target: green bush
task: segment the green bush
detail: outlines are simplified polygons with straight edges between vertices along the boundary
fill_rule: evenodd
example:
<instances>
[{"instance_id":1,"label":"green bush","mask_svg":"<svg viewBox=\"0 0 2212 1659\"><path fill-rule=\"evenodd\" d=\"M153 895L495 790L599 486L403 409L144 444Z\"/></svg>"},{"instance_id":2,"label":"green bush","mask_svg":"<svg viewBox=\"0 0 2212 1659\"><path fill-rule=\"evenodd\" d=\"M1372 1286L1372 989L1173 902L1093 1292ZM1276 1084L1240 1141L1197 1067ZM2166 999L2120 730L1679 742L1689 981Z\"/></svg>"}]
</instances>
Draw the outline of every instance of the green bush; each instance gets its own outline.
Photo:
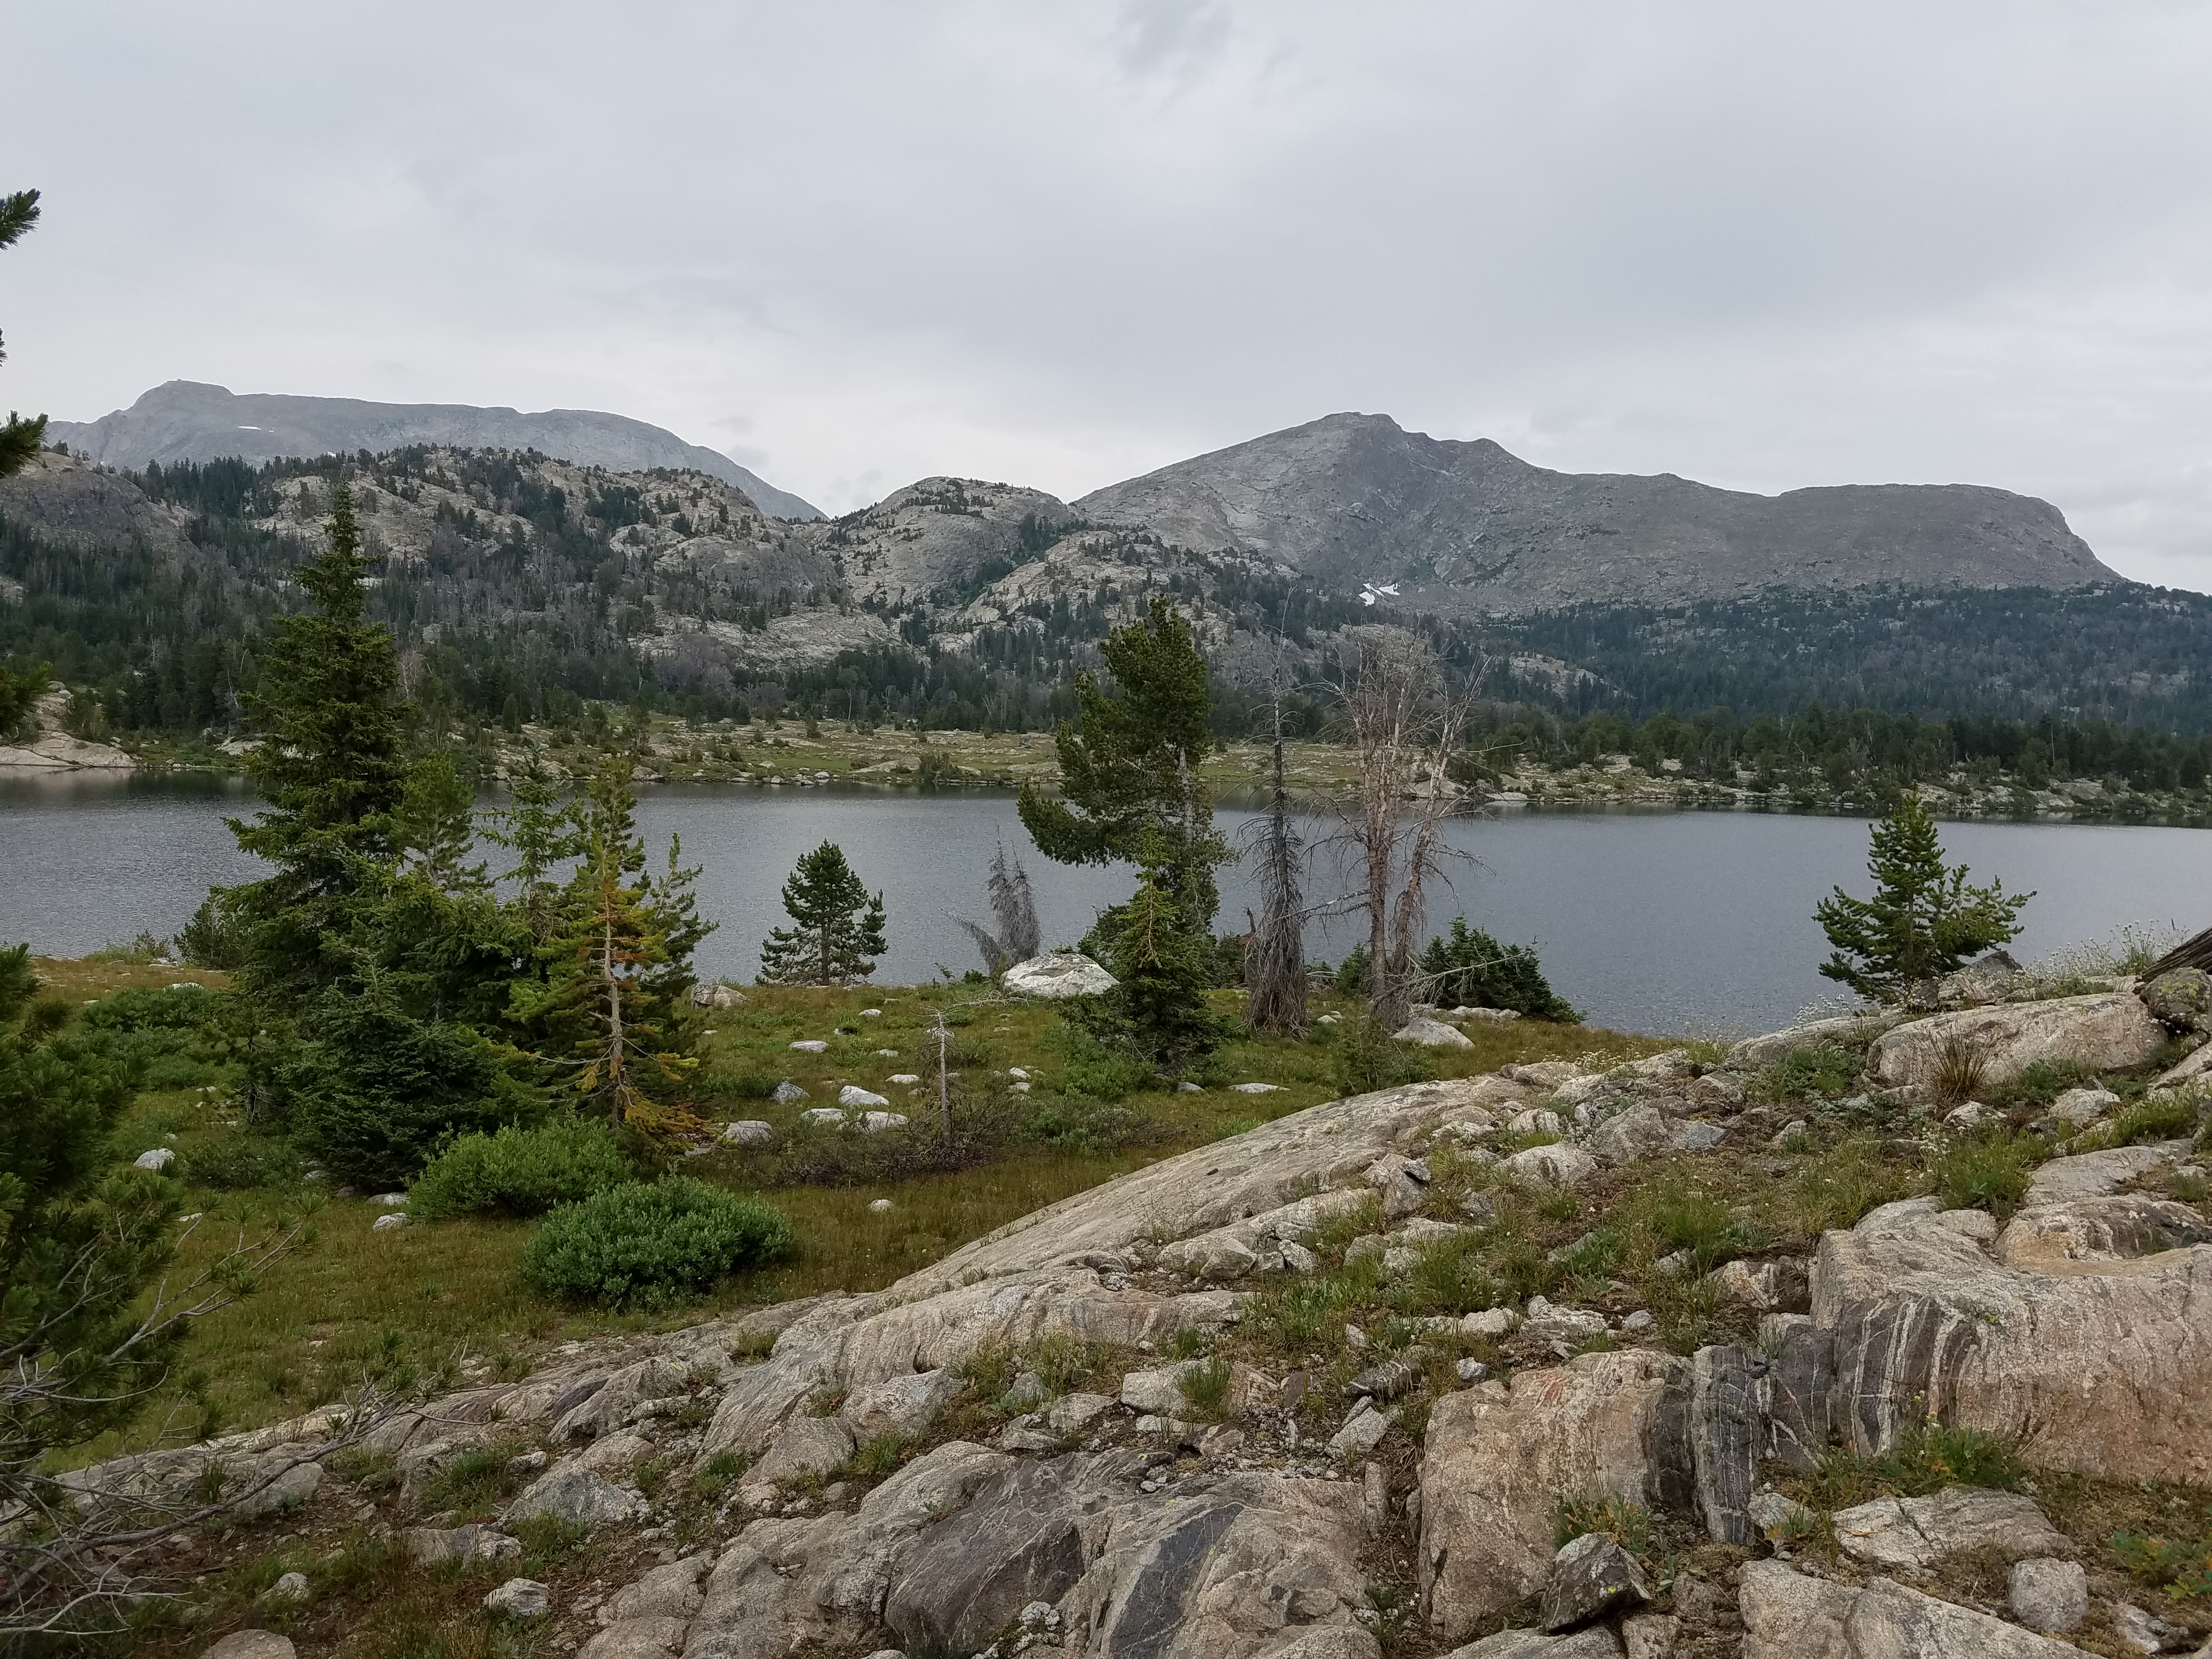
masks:
<instances>
[{"instance_id":1,"label":"green bush","mask_svg":"<svg viewBox=\"0 0 2212 1659\"><path fill-rule=\"evenodd\" d=\"M114 992L83 1010L83 1024L94 1030L124 1032L165 1031L194 1033L213 1016L217 994L198 985L183 983L167 988L133 988Z\"/></svg>"},{"instance_id":2,"label":"green bush","mask_svg":"<svg viewBox=\"0 0 2212 1659\"><path fill-rule=\"evenodd\" d=\"M617 1131L600 1119L569 1118L532 1127L504 1126L491 1133L475 1133L460 1137L433 1158L410 1191L410 1213L418 1218L433 1219L476 1212L526 1217L542 1214L557 1204L578 1201L635 1179L636 1170Z\"/></svg>"},{"instance_id":3,"label":"green bush","mask_svg":"<svg viewBox=\"0 0 2212 1659\"><path fill-rule=\"evenodd\" d=\"M1990 1211L2000 1221L2009 1217L2030 1186L2029 1161L2043 1150L2039 1144L2001 1132L1956 1143L1942 1153L1933 1164L1933 1175L1946 1204L1953 1208L1978 1207Z\"/></svg>"},{"instance_id":4,"label":"green bush","mask_svg":"<svg viewBox=\"0 0 2212 1659\"><path fill-rule=\"evenodd\" d=\"M1432 939L1419 959L1420 968L1429 978L1430 999L1443 1006L1486 1006L1516 1011L1527 1016L1559 1023L1579 1024L1582 1014L1554 993L1543 974L1534 945L1503 945L1482 929L1469 927L1463 917L1454 919L1448 934Z\"/></svg>"},{"instance_id":5,"label":"green bush","mask_svg":"<svg viewBox=\"0 0 2212 1659\"><path fill-rule=\"evenodd\" d=\"M1334 1048L1335 1082L1342 1095L1352 1096L1432 1079L1437 1073L1429 1051L1419 1045L1396 1041L1381 1023L1368 1016L1344 1026Z\"/></svg>"},{"instance_id":6,"label":"green bush","mask_svg":"<svg viewBox=\"0 0 2212 1659\"><path fill-rule=\"evenodd\" d=\"M1854 1085L1862 1067L1858 1058L1845 1049L1826 1044L1790 1054L1766 1067L1761 1076L1767 1093L1778 1102L1842 1096Z\"/></svg>"},{"instance_id":7,"label":"green bush","mask_svg":"<svg viewBox=\"0 0 2212 1659\"><path fill-rule=\"evenodd\" d=\"M520 1270L533 1288L559 1299L615 1306L663 1307L708 1291L732 1273L785 1255L793 1240L782 1213L757 1199L740 1196L689 1177L670 1176L652 1183L631 1182L552 1210L525 1248Z\"/></svg>"},{"instance_id":8,"label":"green bush","mask_svg":"<svg viewBox=\"0 0 2212 1659\"><path fill-rule=\"evenodd\" d=\"M334 989L314 1005L312 1039L298 1046L281 1073L295 1133L306 1152L320 1161L334 1179L371 1188L404 1186L414 1177L441 1142L454 1133L492 1128L543 1110L542 1100L505 1073L492 1045L466 1025L421 1021L380 997L349 995Z\"/></svg>"},{"instance_id":9,"label":"green bush","mask_svg":"<svg viewBox=\"0 0 2212 1659\"><path fill-rule=\"evenodd\" d=\"M1025 1135L1061 1150L1083 1154L1101 1154L1149 1139L1159 1133L1162 1126L1142 1111L1077 1093L1037 1097L1023 1126Z\"/></svg>"}]
</instances>

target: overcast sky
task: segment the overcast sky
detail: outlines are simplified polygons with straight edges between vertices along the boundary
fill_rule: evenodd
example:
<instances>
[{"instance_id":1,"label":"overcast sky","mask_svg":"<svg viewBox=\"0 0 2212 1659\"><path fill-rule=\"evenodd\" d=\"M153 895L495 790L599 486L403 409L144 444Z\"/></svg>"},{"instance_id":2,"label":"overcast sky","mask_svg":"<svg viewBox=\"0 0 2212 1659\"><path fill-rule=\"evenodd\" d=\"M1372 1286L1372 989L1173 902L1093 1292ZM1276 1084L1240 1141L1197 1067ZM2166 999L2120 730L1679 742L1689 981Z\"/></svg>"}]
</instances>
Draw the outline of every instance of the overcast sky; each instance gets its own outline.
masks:
<instances>
[{"instance_id":1,"label":"overcast sky","mask_svg":"<svg viewBox=\"0 0 2212 1659\"><path fill-rule=\"evenodd\" d=\"M837 512L936 471L1015 480L1064 495L1337 410L1367 410L1443 437L1492 436L1533 461L1571 470L1670 472L1760 491L1835 482L1985 482L2051 499L2109 564L2140 580L2212 591L2212 9L2154 0L1672 3L1158 0L741 3L98 3L10 9L2 189L43 189L46 222L0 262L1 404L88 420L173 377L258 391L613 410L661 423Z\"/></svg>"}]
</instances>

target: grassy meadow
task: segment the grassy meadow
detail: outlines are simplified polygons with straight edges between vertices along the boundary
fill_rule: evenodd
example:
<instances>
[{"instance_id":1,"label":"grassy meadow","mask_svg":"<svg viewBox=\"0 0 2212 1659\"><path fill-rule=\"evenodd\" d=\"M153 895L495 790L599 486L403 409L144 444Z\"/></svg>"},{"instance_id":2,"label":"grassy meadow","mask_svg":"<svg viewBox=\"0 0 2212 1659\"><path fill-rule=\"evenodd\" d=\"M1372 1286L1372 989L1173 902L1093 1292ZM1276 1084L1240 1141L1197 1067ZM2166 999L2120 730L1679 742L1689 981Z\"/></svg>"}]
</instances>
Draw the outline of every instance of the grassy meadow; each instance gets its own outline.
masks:
<instances>
[{"instance_id":1,"label":"grassy meadow","mask_svg":"<svg viewBox=\"0 0 2212 1659\"><path fill-rule=\"evenodd\" d=\"M732 1119L770 1122L776 1139L764 1149L727 1146L708 1136L676 1162L686 1174L767 1199L788 1217L799 1243L793 1255L726 1281L711 1297L648 1314L566 1305L532 1293L516 1271L533 1222L465 1218L373 1232L384 1206L319 1179L281 1137L243 1121L233 1072L180 1037L148 1054L146 1088L118 1127L111 1152L120 1161L163 1144L177 1151L199 1217L185 1235L175 1273L187 1276L245 1239L290 1236L252 1295L199 1322L180 1373L140 1426L204 1434L254 1426L332 1400L366 1376L417 1389L521 1375L556 1344L639 1328L670 1328L820 1291L878 1289L1021 1215L1149 1162L1338 1097L1338 1029L1323 1024L1304 1041L1255 1036L1237 1025L1196 1093L1140 1088L1073 1031L1052 1004L996 999L988 984L832 989L744 988L738 1006L698 1010L694 1108L714 1131ZM1656 1040L1529 1020L1468 1030L1476 1047L1434 1055L1439 1076L1472 1075L1514 1061L1603 1054L1626 1059L1665 1046ZM116 991L184 982L221 988L222 974L118 961L37 959L54 993L83 1005ZM848 1083L880 1095L910 1121L906 1132L868 1136L803 1125L802 1113L836 1102ZM938 1084L939 1014L955 1136L943 1136ZM1352 1012L1345 1000L1323 994L1314 1012ZM1242 994L1218 992L1216 1011L1234 1016ZM782 1103L770 1097L787 1080L808 1094ZM81 1462L115 1449L101 1443L81 1449ZM789 1047L810 1039L827 1044L819 1054ZM1273 1084L1268 1092L1238 1092L1237 1083Z\"/></svg>"}]
</instances>

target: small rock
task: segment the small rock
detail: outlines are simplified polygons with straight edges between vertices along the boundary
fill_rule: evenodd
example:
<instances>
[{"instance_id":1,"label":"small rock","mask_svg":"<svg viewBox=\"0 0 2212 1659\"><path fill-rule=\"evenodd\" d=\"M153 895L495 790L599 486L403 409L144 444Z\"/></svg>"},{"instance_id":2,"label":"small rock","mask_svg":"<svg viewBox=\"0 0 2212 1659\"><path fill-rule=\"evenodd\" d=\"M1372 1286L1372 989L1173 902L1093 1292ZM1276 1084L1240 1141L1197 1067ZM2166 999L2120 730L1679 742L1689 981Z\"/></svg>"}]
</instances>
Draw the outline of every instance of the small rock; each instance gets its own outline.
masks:
<instances>
[{"instance_id":1,"label":"small rock","mask_svg":"<svg viewBox=\"0 0 2212 1659\"><path fill-rule=\"evenodd\" d=\"M1674 1130L1674 1143L1678 1150L1692 1152L1710 1152L1720 1146L1726 1139L1727 1131L1724 1126L1699 1120L1691 1120L1679 1124Z\"/></svg>"},{"instance_id":2,"label":"small rock","mask_svg":"<svg viewBox=\"0 0 2212 1659\"><path fill-rule=\"evenodd\" d=\"M1495 1338L1503 1337L1516 1330L1522 1322L1522 1316L1517 1310L1509 1307L1496 1307L1490 1310L1467 1314L1460 1322L1461 1328L1469 1336Z\"/></svg>"},{"instance_id":3,"label":"small rock","mask_svg":"<svg viewBox=\"0 0 2212 1659\"><path fill-rule=\"evenodd\" d=\"M2078 1562L2051 1558L2031 1558L2014 1563L2009 1578L2008 1605L2015 1618L2032 1628L2058 1634L2070 1633L2085 1620L2087 1608L2087 1581L2085 1568Z\"/></svg>"},{"instance_id":4,"label":"small rock","mask_svg":"<svg viewBox=\"0 0 2212 1659\"><path fill-rule=\"evenodd\" d=\"M1328 1443L1330 1452L1337 1456L1363 1455L1374 1450L1389 1431L1395 1413L1376 1410L1372 1405L1363 1403Z\"/></svg>"},{"instance_id":5,"label":"small rock","mask_svg":"<svg viewBox=\"0 0 2212 1659\"><path fill-rule=\"evenodd\" d=\"M867 1207L872 1212L881 1213L889 1212L894 1207L891 1200L886 1198L879 1198L871 1201Z\"/></svg>"},{"instance_id":6,"label":"small rock","mask_svg":"<svg viewBox=\"0 0 2212 1659\"><path fill-rule=\"evenodd\" d=\"M2068 1127L2077 1127L2098 1121L2120 1104L2120 1097L2100 1087L2080 1087L2063 1091L2052 1102L2049 1114Z\"/></svg>"},{"instance_id":7,"label":"small rock","mask_svg":"<svg viewBox=\"0 0 2212 1659\"><path fill-rule=\"evenodd\" d=\"M2132 1604L2116 1601L2111 1605L2110 1622L2116 1635L2123 1644L2145 1655L2155 1655L2186 1639L2188 1632Z\"/></svg>"},{"instance_id":8,"label":"small rock","mask_svg":"<svg viewBox=\"0 0 2212 1659\"><path fill-rule=\"evenodd\" d=\"M544 1469L549 1461L549 1455L544 1450L534 1450L518 1455L509 1459L507 1467L511 1474L518 1476L534 1474Z\"/></svg>"},{"instance_id":9,"label":"small rock","mask_svg":"<svg viewBox=\"0 0 2212 1659\"><path fill-rule=\"evenodd\" d=\"M882 1017L883 1011L878 1008L866 1008L860 1011L860 1017L866 1018L878 1018Z\"/></svg>"},{"instance_id":10,"label":"small rock","mask_svg":"<svg viewBox=\"0 0 2212 1659\"><path fill-rule=\"evenodd\" d=\"M901 1073L889 1076L886 1080L889 1084L903 1086L917 1085L921 1080L918 1074Z\"/></svg>"},{"instance_id":11,"label":"small rock","mask_svg":"<svg viewBox=\"0 0 2212 1659\"><path fill-rule=\"evenodd\" d=\"M395 1191L374 1195L368 1200L373 1204L387 1209L404 1208L408 1204L408 1195L405 1192Z\"/></svg>"},{"instance_id":12,"label":"small rock","mask_svg":"<svg viewBox=\"0 0 2212 1659\"><path fill-rule=\"evenodd\" d=\"M313 1462L293 1466L234 1506L231 1513L237 1520L250 1521L295 1509L312 1498L319 1489L324 1474L320 1465Z\"/></svg>"},{"instance_id":13,"label":"small rock","mask_svg":"<svg viewBox=\"0 0 2212 1659\"><path fill-rule=\"evenodd\" d=\"M812 1039L794 1041L787 1045L791 1050L818 1054L825 1053L829 1045L825 1040Z\"/></svg>"},{"instance_id":14,"label":"small rock","mask_svg":"<svg viewBox=\"0 0 2212 1659\"><path fill-rule=\"evenodd\" d=\"M295 1645L288 1638L276 1633L260 1630L243 1630L228 1634L206 1650L201 1659L295 1659Z\"/></svg>"},{"instance_id":15,"label":"small rock","mask_svg":"<svg viewBox=\"0 0 2212 1659\"><path fill-rule=\"evenodd\" d=\"M1194 1093L1204 1092L1202 1086L1188 1080L1178 1081L1176 1091Z\"/></svg>"},{"instance_id":16,"label":"small rock","mask_svg":"<svg viewBox=\"0 0 2212 1659\"><path fill-rule=\"evenodd\" d=\"M2002 1115L1993 1109L1976 1102L1968 1101L1944 1115L1942 1121L1948 1128L1961 1131L1969 1131L1979 1128L2001 1120Z\"/></svg>"},{"instance_id":17,"label":"small rock","mask_svg":"<svg viewBox=\"0 0 2212 1659\"><path fill-rule=\"evenodd\" d=\"M310 1594L309 1582L304 1574L295 1571L283 1573L264 1595L264 1600L288 1602L303 1602Z\"/></svg>"},{"instance_id":18,"label":"small rock","mask_svg":"<svg viewBox=\"0 0 2212 1659\"><path fill-rule=\"evenodd\" d=\"M1650 1584L1636 1559L1610 1537L1594 1532L1574 1539L1556 1553L1540 1604L1540 1627L1549 1633L1568 1630L1621 1611L1638 1608L1650 1600Z\"/></svg>"},{"instance_id":19,"label":"small rock","mask_svg":"<svg viewBox=\"0 0 2212 1659\"><path fill-rule=\"evenodd\" d=\"M508 1580L485 1595L483 1604L487 1610L517 1620L531 1620L544 1617L550 1611L550 1596L545 1584L522 1577Z\"/></svg>"},{"instance_id":20,"label":"small rock","mask_svg":"<svg viewBox=\"0 0 2212 1659\"><path fill-rule=\"evenodd\" d=\"M164 1170L177 1157L173 1150L167 1147L155 1147L142 1153L134 1160L134 1168L156 1171Z\"/></svg>"},{"instance_id":21,"label":"small rock","mask_svg":"<svg viewBox=\"0 0 2212 1659\"><path fill-rule=\"evenodd\" d=\"M809 1091L788 1079L779 1083L770 1097L778 1103L786 1103L809 1097Z\"/></svg>"},{"instance_id":22,"label":"small rock","mask_svg":"<svg viewBox=\"0 0 2212 1659\"><path fill-rule=\"evenodd\" d=\"M1011 1091L1025 1094L1030 1092L1032 1085L1026 1080L1012 1082L1008 1086Z\"/></svg>"},{"instance_id":23,"label":"small rock","mask_svg":"<svg viewBox=\"0 0 2212 1659\"><path fill-rule=\"evenodd\" d=\"M1540 1296L1530 1298L1522 1326L1522 1334L1541 1342L1563 1341L1573 1347L1606 1334L1608 1328L1604 1315L1596 1311L1556 1305Z\"/></svg>"},{"instance_id":24,"label":"small rock","mask_svg":"<svg viewBox=\"0 0 2212 1659\"><path fill-rule=\"evenodd\" d=\"M1508 1121L1505 1127L1508 1133L1516 1134L1540 1133L1556 1137L1565 1133L1565 1125L1556 1113L1543 1108L1528 1108L1516 1115Z\"/></svg>"},{"instance_id":25,"label":"small rock","mask_svg":"<svg viewBox=\"0 0 2212 1659\"><path fill-rule=\"evenodd\" d=\"M840 1106L848 1109L882 1108L890 1104L887 1097L853 1085L846 1085L841 1088L838 1098Z\"/></svg>"},{"instance_id":26,"label":"small rock","mask_svg":"<svg viewBox=\"0 0 2212 1659\"><path fill-rule=\"evenodd\" d=\"M376 1217L372 1224L372 1231L385 1231L404 1228L410 1224L410 1218L403 1212L390 1212Z\"/></svg>"},{"instance_id":27,"label":"small rock","mask_svg":"<svg viewBox=\"0 0 2212 1659\"><path fill-rule=\"evenodd\" d=\"M1463 1358L1456 1363L1455 1370L1458 1379L1462 1384L1472 1384L1484 1380L1489 1375L1489 1367L1482 1362L1470 1358Z\"/></svg>"},{"instance_id":28,"label":"small rock","mask_svg":"<svg viewBox=\"0 0 2212 1659\"><path fill-rule=\"evenodd\" d=\"M1755 1492L1746 1506L1746 1513L1752 1524L1768 1542L1772 1543L1803 1535L1815 1525L1816 1518L1813 1511L1805 1505L1769 1488Z\"/></svg>"},{"instance_id":29,"label":"small rock","mask_svg":"<svg viewBox=\"0 0 2212 1659\"><path fill-rule=\"evenodd\" d=\"M743 1146L765 1145L773 1141L775 1136L773 1126L763 1121L746 1120L729 1122L723 1128L720 1138L726 1144Z\"/></svg>"},{"instance_id":30,"label":"small rock","mask_svg":"<svg viewBox=\"0 0 2212 1659\"><path fill-rule=\"evenodd\" d=\"M1280 1091L1284 1086L1263 1082L1246 1082L1229 1085L1233 1091L1251 1094Z\"/></svg>"},{"instance_id":31,"label":"small rock","mask_svg":"<svg viewBox=\"0 0 2212 1659\"><path fill-rule=\"evenodd\" d=\"M1809 1139L1809 1126L1807 1120L1800 1118L1790 1121L1771 1139L1768 1144L1771 1150L1781 1151L1801 1150Z\"/></svg>"},{"instance_id":32,"label":"small rock","mask_svg":"<svg viewBox=\"0 0 2212 1659\"><path fill-rule=\"evenodd\" d=\"M1516 1176L1566 1189L1577 1186L1597 1173L1598 1162L1589 1152L1565 1144L1553 1144L1527 1148L1501 1160L1499 1168Z\"/></svg>"},{"instance_id":33,"label":"small rock","mask_svg":"<svg viewBox=\"0 0 2212 1659\"><path fill-rule=\"evenodd\" d=\"M1637 1310L1626 1316L1621 1321L1620 1328L1625 1334L1639 1334L1654 1329L1656 1322L1653 1315L1646 1310Z\"/></svg>"}]
</instances>

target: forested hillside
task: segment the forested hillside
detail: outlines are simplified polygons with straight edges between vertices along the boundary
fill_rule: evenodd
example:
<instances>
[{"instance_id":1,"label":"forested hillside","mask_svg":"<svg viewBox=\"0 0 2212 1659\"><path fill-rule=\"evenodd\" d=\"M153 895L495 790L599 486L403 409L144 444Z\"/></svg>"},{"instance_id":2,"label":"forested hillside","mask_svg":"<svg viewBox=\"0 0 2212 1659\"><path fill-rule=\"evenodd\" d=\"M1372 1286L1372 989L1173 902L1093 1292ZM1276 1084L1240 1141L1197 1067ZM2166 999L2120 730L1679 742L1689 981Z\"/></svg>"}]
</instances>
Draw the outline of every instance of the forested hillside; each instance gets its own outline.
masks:
<instances>
[{"instance_id":1,"label":"forested hillside","mask_svg":"<svg viewBox=\"0 0 2212 1659\"><path fill-rule=\"evenodd\" d=\"M1824 708L1948 720L1951 760L2039 754L2054 775L2172 775L2212 724L2212 598L2118 583L2063 591L1879 588L1850 594L1784 593L1677 606L1584 605L1520 617L1439 620L1361 601L1255 553L1195 554L1152 531L1099 522L1041 492L970 480L927 479L863 511L811 524L769 519L724 481L692 472L617 473L522 453L415 447L379 456L178 465L125 474L52 451L0 489L0 664L46 664L77 694L71 723L89 735L157 734L190 745L236 738L267 621L298 604L289 574L318 548L336 483L349 479L375 572L373 610L399 637L408 690L434 723L586 725L608 703L717 719L793 706L843 720L984 730L1039 730L1071 711L1070 681L1107 631L1164 592L1189 615L1216 679L1216 730L1243 735L1271 683L1290 686L1291 732L1315 735L1327 723L1339 647L1361 625L1389 621L1427 632L1449 663L1494 700L1491 721L1571 749L1629 752L1638 743L1584 719L1688 720L1706 735ZM1997 720L2043 734L1963 741Z\"/></svg>"}]
</instances>

